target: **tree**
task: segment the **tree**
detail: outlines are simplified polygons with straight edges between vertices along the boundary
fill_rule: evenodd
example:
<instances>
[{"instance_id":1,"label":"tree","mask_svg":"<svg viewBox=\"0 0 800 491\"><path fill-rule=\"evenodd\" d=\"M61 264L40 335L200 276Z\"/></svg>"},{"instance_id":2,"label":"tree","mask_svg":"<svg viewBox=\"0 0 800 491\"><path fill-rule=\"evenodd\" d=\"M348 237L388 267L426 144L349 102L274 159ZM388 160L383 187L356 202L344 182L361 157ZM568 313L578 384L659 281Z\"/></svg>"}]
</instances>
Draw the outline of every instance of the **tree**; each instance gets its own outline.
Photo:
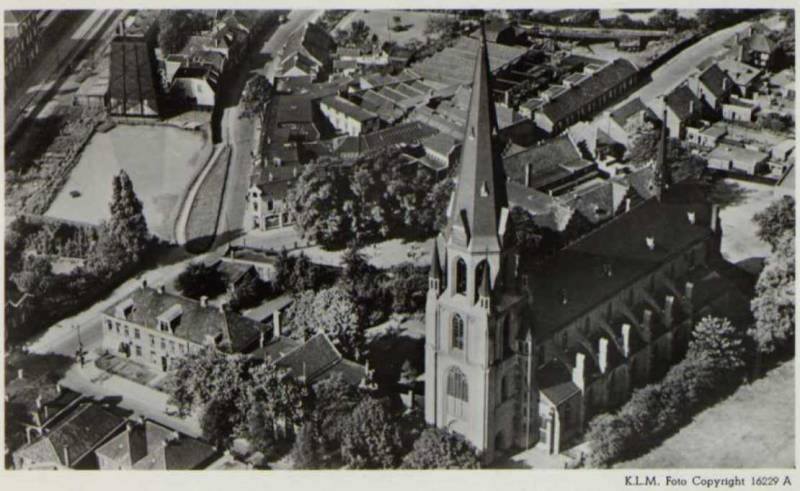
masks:
<instances>
[{"instance_id":1,"label":"tree","mask_svg":"<svg viewBox=\"0 0 800 491\"><path fill-rule=\"evenodd\" d=\"M403 263L392 268L390 273L391 277L386 286L387 293L391 298L391 307L393 312L400 313L411 313L423 311L425 306L428 284L429 266L419 267L411 263Z\"/></svg>"},{"instance_id":2,"label":"tree","mask_svg":"<svg viewBox=\"0 0 800 491\"><path fill-rule=\"evenodd\" d=\"M121 170L119 174L114 177L112 183L112 199L110 203L110 219L101 225L98 241L88 258L88 262L92 271L105 274L117 272L140 261L150 244L150 237L143 211L143 207L134 190L132 182L125 171Z\"/></svg>"},{"instance_id":3,"label":"tree","mask_svg":"<svg viewBox=\"0 0 800 491\"><path fill-rule=\"evenodd\" d=\"M340 443L347 418L351 415L356 407L362 399L360 392L356 388L345 381L341 373L336 373L317 383L314 387L314 395L315 405L312 417L319 429L319 437L327 449L331 449Z\"/></svg>"},{"instance_id":4,"label":"tree","mask_svg":"<svg viewBox=\"0 0 800 491\"><path fill-rule=\"evenodd\" d=\"M404 457L402 467L408 469L480 469L480 461L475 448L460 435L441 428L429 428L424 430L418 439L414 443L412 451Z\"/></svg>"},{"instance_id":5,"label":"tree","mask_svg":"<svg viewBox=\"0 0 800 491\"><path fill-rule=\"evenodd\" d=\"M734 326L728 319L706 316L698 322L693 331L687 355L688 358L701 359L707 359L717 369L726 374L732 374L745 367L746 348L745 343L745 331Z\"/></svg>"},{"instance_id":6,"label":"tree","mask_svg":"<svg viewBox=\"0 0 800 491\"><path fill-rule=\"evenodd\" d=\"M593 467L605 467L624 456L628 450L632 441L639 437L635 433L633 424L627 418L609 414L602 414L592 419L585 439L591 443L592 450L589 456L588 464Z\"/></svg>"},{"instance_id":7,"label":"tree","mask_svg":"<svg viewBox=\"0 0 800 491\"><path fill-rule=\"evenodd\" d=\"M213 400L222 401L238 401L242 399L242 391L249 377L249 365L253 363L250 358L240 355L227 355L211 348L207 348L196 352L191 352L180 358L176 358L176 364L173 370L175 381L170 398L170 402L178 407L179 413L186 415L193 410L204 408Z\"/></svg>"},{"instance_id":8,"label":"tree","mask_svg":"<svg viewBox=\"0 0 800 491\"><path fill-rule=\"evenodd\" d=\"M348 419L343 430L341 446L342 457L349 468L354 469L387 469L395 467L399 459L399 453L401 446L399 432L388 411L386 402L370 398L365 398L359 404Z\"/></svg>"},{"instance_id":9,"label":"tree","mask_svg":"<svg viewBox=\"0 0 800 491\"><path fill-rule=\"evenodd\" d=\"M259 276L247 274L242 280L240 284L236 286L230 297L230 305L233 310L240 311L258 305L263 299L267 297L269 293L269 289L267 284L261 280Z\"/></svg>"},{"instance_id":10,"label":"tree","mask_svg":"<svg viewBox=\"0 0 800 491\"><path fill-rule=\"evenodd\" d=\"M394 26L394 30L400 30L402 26L402 20L401 16L395 14L392 18Z\"/></svg>"},{"instance_id":11,"label":"tree","mask_svg":"<svg viewBox=\"0 0 800 491\"><path fill-rule=\"evenodd\" d=\"M158 44L165 56L179 52L183 49L191 36L201 31L207 27L210 20L203 12L190 10L164 10L159 16L158 23L159 27L158 36Z\"/></svg>"},{"instance_id":12,"label":"tree","mask_svg":"<svg viewBox=\"0 0 800 491\"><path fill-rule=\"evenodd\" d=\"M264 75L259 74L250 78L247 82L243 91L241 99L241 103L243 107L243 113L248 116L255 115L263 115L269 100L272 91L272 87L269 81Z\"/></svg>"},{"instance_id":13,"label":"tree","mask_svg":"<svg viewBox=\"0 0 800 491\"><path fill-rule=\"evenodd\" d=\"M795 199L791 196L787 195L775 201L762 211L757 213L753 217L753 221L757 226L756 234L762 240L769 244L774 252L777 245L783 236L784 232L795 229Z\"/></svg>"},{"instance_id":14,"label":"tree","mask_svg":"<svg viewBox=\"0 0 800 491\"><path fill-rule=\"evenodd\" d=\"M188 264L184 270L178 276L175 281L175 287L181 294L189 298L198 299L202 296L214 297L222 293L226 290L226 286L227 280L226 275L213 266L209 266L202 262L193 262Z\"/></svg>"},{"instance_id":15,"label":"tree","mask_svg":"<svg viewBox=\"0 0 800 491\"><path fill-rule=\"evenodd\" d=\"M794 229L784 232L765 264L757 282L755 296L751 302L751 307L756 324L749 332L761 353L768 354L783 348L790 348L794 347L795 325L795 270L794 266L795 256Z\"/></svg>"},{"instance_id":16,"label":"tree","mask_svg":"<svg viewBox=\"0 0 800 491\"><path fill-rule=\"evenodd\" d=\"M40 296L46 293L52 284L53 271L50 261L43 257L39 256L28 256L23 261L23 267L21 271L14 272L10 276L11 280L21 292L28 293L34 296Z\"/></svg>"},{"instance_id":17,"label":"tree","mask_svg":"<svg viewBox=\"0 0 800 491\"><path fill-rule=\"evenodd\" d=\"M324 467L324 458L321 439L316 424L307 421L300 429L295 440L291 455L293 463L294 469L319 469Z\"/></svg>"},{"instance_id":18,"label":"tree","mask_svg":"<svg viewBox=\"0 0 800 491\"><path fill-rule=\"evenodd\" d=\"M238 424L236 407L234 401L226 399L213 399L205 406L200 419L200 425L204 438L215 446L226 447L230 444L236 425Z\"/></svg>"},{"instance_id":19,"label":"tree","mask_svg":"<svg viewBox=\"0 0 800 491\"><path fill-rule=\"evenodd\" d=\"M336 286L315 293L311 292L304 293L297 297L287 312L287 324L296 335L307 336L321 331L326 333L345 357L352 358L363 349L364 337L364 327L359 325L357 309L345 292Z\"/></svg>"}]
</instances>

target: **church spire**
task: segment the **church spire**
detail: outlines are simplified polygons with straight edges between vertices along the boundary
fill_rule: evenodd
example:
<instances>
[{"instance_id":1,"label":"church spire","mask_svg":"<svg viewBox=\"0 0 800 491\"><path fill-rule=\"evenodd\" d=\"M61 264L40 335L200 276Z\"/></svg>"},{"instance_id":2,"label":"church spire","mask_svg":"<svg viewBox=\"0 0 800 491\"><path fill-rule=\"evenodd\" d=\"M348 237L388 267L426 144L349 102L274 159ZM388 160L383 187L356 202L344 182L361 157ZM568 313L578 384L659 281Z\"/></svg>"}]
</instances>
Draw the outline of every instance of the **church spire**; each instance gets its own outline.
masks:
<instances>
[{"instance_id":1,"label":"church spire","mask_svg":"<svg viewBox=\"0 0 800 491\"><path fill-rule=\"evenodd\" d=\"M499 152L493 140L498 131L495 109L490 86L490 72L487 45L483 24L480 28L480 44L476 59L466 125L461 154L461 161L457 184L449 215L448 232L463 230L465 245L482 248L495 244L499 247L499 230L501 209L508 206L505 182L505 177Z\"/></svg>"},{"instance_id":2,"label":"church spire","mask_svg":"<svg viewBox=\"0 0 800 491\"><path fill-rule=\"evenodd\" d=\"M657 153L653 177L655 186L656 196L659 201L662 199L662 195L669 187L672 184L669 166L667 160L667 113L665 108L662 121L659 140L657 149Z\"/></svg>"}]
</instances>

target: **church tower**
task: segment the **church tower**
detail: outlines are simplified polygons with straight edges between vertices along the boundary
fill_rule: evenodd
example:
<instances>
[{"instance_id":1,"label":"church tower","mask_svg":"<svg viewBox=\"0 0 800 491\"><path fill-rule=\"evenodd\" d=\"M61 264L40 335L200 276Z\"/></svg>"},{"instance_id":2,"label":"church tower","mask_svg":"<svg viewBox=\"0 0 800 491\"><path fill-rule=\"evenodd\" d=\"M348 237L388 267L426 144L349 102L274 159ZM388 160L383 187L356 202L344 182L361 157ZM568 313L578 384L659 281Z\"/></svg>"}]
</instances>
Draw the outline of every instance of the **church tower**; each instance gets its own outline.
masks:
<instances>
[{"instance_id":1,"label":"church tower","mask_svg":"<svg viewBox=\"0 0 800 491\"><path fill-rule=\"evenodd\" d=\"M529 435L538 430L531 420L536 411L530 361L530 336L520 328L525 305L509 216L505 175L497 141L498 128L491 91L487 47L484 32L481 26L480 46L475 67L457 184L450 201L447 224L434 245L426 309L425 417L427 422L462 434L482 453L487 462L495 458L496 453L512 446L523 447L534 443Z\"/></svg>"}]
</instances>

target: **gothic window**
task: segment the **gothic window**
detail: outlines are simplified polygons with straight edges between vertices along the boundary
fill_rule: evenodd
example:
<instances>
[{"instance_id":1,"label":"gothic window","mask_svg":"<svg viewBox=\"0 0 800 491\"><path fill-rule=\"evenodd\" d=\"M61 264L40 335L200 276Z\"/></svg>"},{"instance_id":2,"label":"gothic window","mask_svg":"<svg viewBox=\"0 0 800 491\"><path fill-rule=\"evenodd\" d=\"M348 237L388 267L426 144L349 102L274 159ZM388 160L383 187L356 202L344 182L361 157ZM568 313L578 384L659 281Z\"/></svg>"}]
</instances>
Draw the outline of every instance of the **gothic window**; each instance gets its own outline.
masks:
<instances>
[{"instance_id":1,"label":"gothic window","mask_svg":"<svg viewBox=\"0 0 800 491\"><path fill-rule=\"evenodd\" d=\"M448 372L446 389L447 399L447 408L450 415L460 418L466 415L466 404L468 401L468 386L466 377L460 369L454 367Z\"/></svg>"},{"instance_id":2,"label":"gothic window","mask_svg":"<svg viewBox=\"0 0 800 491\"><path fill-rule=\"evenodd\" d=\"M465 330L463 318L459 315L455 314L452 319L451 324L451 344L453 349L464 350L464 332Z\"/></svg>"},{"instance_id":3,"label":"gothic window","mask_svg":"<svg viewBox=\"0 0 800 491\"><path fill-rule=\"evenodd\" d=\"M466 263L463 259L459 258L456 263L456 293L461 294L466 294L467 290L467 268Z\"/></svg>"},{"instance_id":4,"label":"gothic window","mask_svg":"<svg viewBox=\"0 0 800 491\"><path fill-rule=\"evenodd\" d=\"M508 356L512 353L512 338L510 320L510 315L507 315L503 322L502 340L503 346L503 356L504 358Z\"/></svg>"},{"instance_id":5,"label":"gothic window","mask_svg":"<svg viewBox=\"0 0 800 491\"><path fill-rule=\"evenodd\" d=\"M489 269L488 263L483 259L477 266L475 270L475 301L477 301L479 296L479 292L481 288L484 275L484 269Z\"/></svg>"}]
</instances>

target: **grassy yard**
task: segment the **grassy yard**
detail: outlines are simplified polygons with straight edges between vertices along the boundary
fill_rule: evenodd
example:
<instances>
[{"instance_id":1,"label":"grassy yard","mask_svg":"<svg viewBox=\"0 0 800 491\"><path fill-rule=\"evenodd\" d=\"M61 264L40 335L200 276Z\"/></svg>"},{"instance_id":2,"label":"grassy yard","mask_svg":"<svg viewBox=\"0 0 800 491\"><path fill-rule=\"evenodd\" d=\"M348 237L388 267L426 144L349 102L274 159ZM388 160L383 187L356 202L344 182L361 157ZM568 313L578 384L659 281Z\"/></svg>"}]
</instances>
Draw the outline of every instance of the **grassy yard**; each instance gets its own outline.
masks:
<instances>
[{"instance_id":1,"label":"grassy yard","mask_svg":"<svg viewBox=\"0 0 800 491\"><path fill-rule=\"evenodd\" d=\"M209 248L213 243L217 228L228 171L231 154L231 148L226 146L219 154L210 171L200 186L196 195L189 214L186 227L187 248L199 251L203 251Z\"/></svg>"},{"instance_id":2,"label":"grassy yard","mask_svg":"<svg viewBox=\"0 0 800 491\"><path fill-rule=\"evenodd\" d=\"M96 133L88 143L70 177L46 213L50 216L93 223L98 223L109 216L109 204L112 194L112 178L123 168L131 178L137 195L143 203L144 212L150 231L167 240L172 239L174 209L180 205L181 196L188 183L199 170L204 161L195 158L203 147L211 144L200 133L164 126L120 125L106 133Z\"/></svg>"},{"instance_id":3,"label":"grassy yard","mask_svg":"<svg viewBox=\"0 0 800 491\"><path fill-rule=\"evenodd\" d=\"M795 411L794 406L794 361L789 361L772 370L763 378L750 385L742 386L730 397L696 416L693 422L648 454L632 461L621 463L615 467L622 468L787 468L794 466Z\"/></svg>"},{"instance_id":4,"label":"grassy yard","mask_svg":"<svg viewBox=\"0 0 800 491\"><path fill-rule=\"evenodd\" d=\"M424 42L426 37L424 33L427 18L444 15L436 13L400 10L371 10L367 11L357 10L344 17L334 29L348 29L353 21L363 20L370 29L371 33L377 34L381 42L392 40L402 45L413 39ZM394 17L400 16L401 30L392 30L395 26Z\"/></svg>"},{"instance_id":5,"label":"grassy yard","mask_svg":"<svg viewBox=\"0 0 800 491\"><path fill-rule=\"evenodd\" d=\"M154 379L157 374L150 369L133 361L111 355L106 355L96 360L95 364L99 368L109 373L125 378L141 385L146 385Z\"/></svg>"}]
</instances>

